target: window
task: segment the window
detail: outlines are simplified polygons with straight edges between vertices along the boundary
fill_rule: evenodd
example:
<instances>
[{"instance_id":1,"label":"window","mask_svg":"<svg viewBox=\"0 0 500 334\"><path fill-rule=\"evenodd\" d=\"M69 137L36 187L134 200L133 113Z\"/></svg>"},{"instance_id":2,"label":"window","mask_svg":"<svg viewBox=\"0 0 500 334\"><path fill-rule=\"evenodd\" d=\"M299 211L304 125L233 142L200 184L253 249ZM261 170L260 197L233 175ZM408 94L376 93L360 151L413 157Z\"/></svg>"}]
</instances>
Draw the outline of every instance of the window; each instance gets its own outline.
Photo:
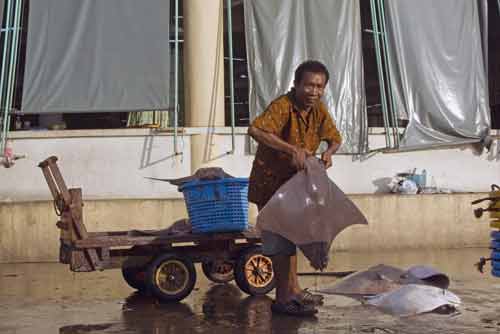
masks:
<instances>
[{"instance_id":1,"label":"window","mask_svg":"<svg viewBox=\"0 0 500 334\"><path fill-rule=\"evenodd\" d=\"M243 1L238 1L232 0L232 27L233 61L233 69L234 73L233 77L234 89L235 126L249 126L249 106L248 102L249 90L249 83L247 67L246 44L244 18L244 10ZM227 27L227 9L224 13L224 37L225 45L224 50L225 66L224 70L225 76L225 122L226 126L231 126L231 120L230 90L229 51L229 43Z\"/></svg>"},{"instance_id":2,"label":"window","mask_svg":"<svg viewBox=\"0 0 500 334\"><path fill-rule=\"evenodd\" d=\"M21 114L12 116L9 125L10 130L55 128L78 129L96 129L119 128L127 127L130 113L126 112L96 112L94 113L73 113L45 115L31 115ZM13 105L15 110L21 110L23 85L26 55L28 31L29 29L28 20L30 1L26 0L23 4L21 28L22 27L19 43L18 59L17 63ZM170 0L170 48L171 54L170 71L171 85L170 83L169 102L173 105L174 97L174 67L175 69L174 56L175 22L174 14L175 0ZM180 110L182 110L184 102L182 70L183 59L182 54L182 1L179 1L180 32L179 58L180 62L179 67L179 100ZM167 111L168 115L168 125L173 127L173 113L174 107ZM7 8L8 2L4 1L4 9L3 26L5 26ZM1 34L1 46L0 50L3 50L5 34ZM181 112L179 115L179 124L181 125L185 122Z\"/></svg>"}]
</instances>

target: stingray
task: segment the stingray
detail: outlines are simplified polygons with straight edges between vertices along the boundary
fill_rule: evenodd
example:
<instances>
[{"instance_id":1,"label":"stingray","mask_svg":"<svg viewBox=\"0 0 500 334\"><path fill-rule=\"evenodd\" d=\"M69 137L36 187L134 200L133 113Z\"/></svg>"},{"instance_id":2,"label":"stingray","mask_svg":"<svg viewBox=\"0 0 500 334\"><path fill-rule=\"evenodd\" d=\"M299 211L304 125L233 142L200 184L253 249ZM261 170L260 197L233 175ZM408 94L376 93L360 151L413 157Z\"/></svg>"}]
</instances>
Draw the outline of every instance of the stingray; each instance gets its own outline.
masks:
<instances>
[{"instance_id":1,"label":"stingray","mask_svg":"<svg viewBox=\"0 0 500 334\"><path fill-rule=\"evenodd\" d=\"M165 229L157 230L132 230L128 232L129 237L130 236L169 236L173 235L177 236L190 234L192 231L192 227L189 220L184 218L175 222L169 227Z\"/></svg>"},{"instance_id":2,"label":"stingray","mask_svg":"<svg viewBox=\"0 0 500 334\"><path fill-rule=\"evenodd\" d=\"M432 286L441 289L447 289L450 283L449 277L431 267L419 265L411 267L406 271L399 268L382 264L379 264L366 270L357 272L346 277L341 281L330 287L326 287L319 290L320 293L345 295L359 300L363 300L368 296L372 296L396 290L402 286L412 284Z\"/></svg>"},{"instance_id":3,"label":"stingray","mask_svg":"<svg viewBox=\"0 0 500 334\"><path fill-rule=\"evenodd\" d=\"M235 178L225 172L222 168L218 167L209 167L205 168L201 168L196 171L193 175L185 177L174 179L155 178L151 177L145 177L152 180L168 182L173 185L180 186L187 182L196 181L200 181L216 180L230 178Z\"/></svg>"},{"instance_id":4,"label":"stingray","mask_svg":"<svg viewBox=\"0 0 500 334\"><path fill-rule=\"evenodd\" d=\"M322 270L327 267L331 245L336 236L344 229L355 224L367 224L367 220L361 212L333 182L329 179L324 166L317 158L312 157L306 160L306 168L296 174L282 186L278 190L260 212L257 217L257 229L261 231L269 231L280 235L297 245L309 261L312 267L318 270Z\"/></svg>"},{"instance_id":5,"label":"stingray","mask_svg":"<svg viewBox=\"0 0 500 334\"><path fill-rule=\"evenodd\" d=\"M445 306L454 311L461 302L460 298L451 292L434 286L414 284L409 284L402 286L395 290L378 295L367 299L366 303L377 307L383 311L390 314L400 316L409 316L433 311L441 309Z\"/></svg>"},{"instance_id":6,"label":"stingray","mask_svg":"<svg viewBox=\"0 0 500 334\"><path fill-rule=\"evenodd\" d=\"M357 272L346 277L344 279L332 286L319 289L319 292L329 294L346 295L356 299L363 299L369 295L375 295L397 289L402 285L399 282L400 277L404 274L404 271L398 268L384 265L377 265L366 270Z\"/></svg>"}]
</instances>

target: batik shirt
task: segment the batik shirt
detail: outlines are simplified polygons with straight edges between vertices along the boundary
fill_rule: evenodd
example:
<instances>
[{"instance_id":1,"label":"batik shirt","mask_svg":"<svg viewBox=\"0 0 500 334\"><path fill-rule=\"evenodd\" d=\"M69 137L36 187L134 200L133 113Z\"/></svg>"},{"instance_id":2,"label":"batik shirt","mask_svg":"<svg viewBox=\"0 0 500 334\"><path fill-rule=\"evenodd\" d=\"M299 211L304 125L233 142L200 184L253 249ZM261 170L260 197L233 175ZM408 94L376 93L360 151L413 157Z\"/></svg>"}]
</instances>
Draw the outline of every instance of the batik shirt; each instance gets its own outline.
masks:
<instances>
[{"instance_id":1,"label":"batik shirt","mask_svg":"<svg viewBox=\"0 0 500 334\"><path fill-rule=\"evenodd\" d=\"M295 102L293 90L273 101L262 114L253 121L252 126L266 132L276 135L289 144L306 149L312 152L316 152L321 141L341 143L342 139L325 105L320 101L308 111L300 110ZM259 143L253 164L249 184L248 200L262 207L283 184L293 176L297 171L293 166L291 156Z\"/></svg>"}]
</instances>

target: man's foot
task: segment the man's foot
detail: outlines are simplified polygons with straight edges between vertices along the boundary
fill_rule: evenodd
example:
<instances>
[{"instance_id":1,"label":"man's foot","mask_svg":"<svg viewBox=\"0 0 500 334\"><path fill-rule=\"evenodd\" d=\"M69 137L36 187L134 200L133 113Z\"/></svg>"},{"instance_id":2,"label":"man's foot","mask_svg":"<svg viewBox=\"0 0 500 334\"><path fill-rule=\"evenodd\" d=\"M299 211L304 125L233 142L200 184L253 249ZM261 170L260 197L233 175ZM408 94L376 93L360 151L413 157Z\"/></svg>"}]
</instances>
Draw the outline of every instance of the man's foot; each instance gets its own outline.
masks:
<instances>
[{"instance_id":1,"label":"man's foot","mask_svg":"<svg viewBox=\"0 0 500 334\"><path fill-rule=\"evenodd\" d=\"M297 300L301 303L306 305L310 305L317 306L323 305L324 296L319 294L313 294L306 289L304 289L298 294L297 295Z\"/></svg>"},{"instance_id":2,"label":"man's foot","mask_svg":"<svg viewBox=\"0 0 500 334\"><path fill-rule=\"evenodd\" d=\"M313 305L307 304L302 303L296 300L292 300L285 303L272 302L271 309L273 313L282 314L301 317L310 317L315 315L318 311Z\"/></svg>"}]
</instances>

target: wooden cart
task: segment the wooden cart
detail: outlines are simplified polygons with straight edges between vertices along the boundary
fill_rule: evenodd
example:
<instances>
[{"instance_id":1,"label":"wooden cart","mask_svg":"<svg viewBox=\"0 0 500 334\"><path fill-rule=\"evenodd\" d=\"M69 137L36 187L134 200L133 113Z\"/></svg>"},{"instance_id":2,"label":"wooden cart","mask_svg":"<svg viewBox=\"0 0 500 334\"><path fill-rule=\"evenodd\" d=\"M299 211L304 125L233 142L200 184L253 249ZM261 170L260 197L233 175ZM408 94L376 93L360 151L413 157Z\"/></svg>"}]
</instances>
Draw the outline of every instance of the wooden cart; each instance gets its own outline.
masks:
<instances>
[{"instance_id":1,"label":"wooden cart","mask_svg":"<svg viewBox=\"0 0 500 334\"><path fill-rule=\"evenodd\" d=\"M275 281L271 259L261 254L260 239L252 229L239 233L194 234L190 233L178 234L162 234L157 231L143 231L139 233L132 231L102 232L88 232L83 221L83 213L82 188L68 189L57 165L57 157L50 157L39 164L54 199L54 209L60 218L56 225L60 230L60 263L69 264L71 271L80 272L121 268L124 279L132 287L140 291L149 291L164 301L178 301L188 296L194 287L196 280L196 271L193 263L201 263L204 274L211 280L217 283L225 283L234 279L239 288L250 295L266 294L274 288Z\"/></svg>"}]
</instances>

